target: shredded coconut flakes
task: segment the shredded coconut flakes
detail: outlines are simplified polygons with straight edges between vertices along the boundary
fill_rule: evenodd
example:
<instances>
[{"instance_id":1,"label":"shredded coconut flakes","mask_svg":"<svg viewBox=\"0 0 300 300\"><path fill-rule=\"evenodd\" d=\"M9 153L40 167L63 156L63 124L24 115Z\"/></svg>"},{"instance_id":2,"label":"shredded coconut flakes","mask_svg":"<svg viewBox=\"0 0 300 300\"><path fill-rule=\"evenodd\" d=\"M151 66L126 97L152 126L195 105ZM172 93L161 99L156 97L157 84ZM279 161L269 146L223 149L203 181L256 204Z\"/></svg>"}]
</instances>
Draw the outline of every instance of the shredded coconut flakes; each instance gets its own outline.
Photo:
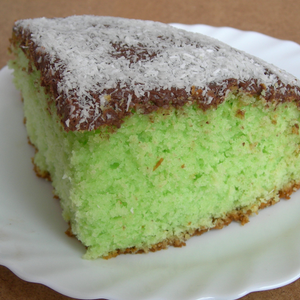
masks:
<instances>
[{"instance_id":1,"label":"shredded coconut flakes","mask_svg":"<svg viewBox=\"0 0 300 300\"><path fill-rule=\"evenodd\" d=\"M59 72L62 76L58 88L59 93L63 93L67 99L71 99L75 96L81 109L80 116L83 122L91 115L91 111L96 112L90 94L99 94L101 109L108 103L102 90L127 87L138 97L145 95L148 91L173 88L184 89L189 93L192 85L206 92L205 87L211 83L221 83L225 80L231 78L244 81L254 78L267 87L274 86L279 78L284 84L299 86L297 79L291 75L273 66L207 36L178 29L162 23L109 17L85 16L74 16L66 18L56 18L52 19L42 18L17 21L15 25L31 32L31 38L37 47L36 51L40 53L47 53L53 73ZM123 101L127 101L127 112L131 103L131 94ZM101 116L101 110L97 109L98 115L92 117L96 119ZM71 115L75 109L71 106ZM70 125L68 120L65 125Z\"/></svg>"}]
</instances>

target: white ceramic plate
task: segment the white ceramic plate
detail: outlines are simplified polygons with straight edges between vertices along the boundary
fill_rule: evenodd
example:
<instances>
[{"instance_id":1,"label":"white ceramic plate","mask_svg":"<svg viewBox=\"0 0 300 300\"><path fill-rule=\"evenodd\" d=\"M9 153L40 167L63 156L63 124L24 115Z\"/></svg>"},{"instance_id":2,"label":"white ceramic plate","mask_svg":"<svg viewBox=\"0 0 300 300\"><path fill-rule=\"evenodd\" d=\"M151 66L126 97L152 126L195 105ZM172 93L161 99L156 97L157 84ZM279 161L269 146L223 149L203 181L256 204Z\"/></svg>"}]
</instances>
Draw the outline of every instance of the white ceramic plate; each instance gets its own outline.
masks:
<instances>
[{"instance_id":1,"label":"white ceramic plate","mask_svg":"<svg viewBox=\"0 0 300 300\"><path fill-rule=\"evenodd\" d=\"M300 193L295 193L290 201L282 201L278 204L262 211L243 227L238 224L233 224L220 231L215 230L201 236L192 238L184 248L175 248L145 255L123 255L107 261L101 259L93 261L82 260L84 249L80 243L64 234L68 225L62 220L59 202L52 197L51 184L36 177L33 171L30 159L33 155L33 148L28 145L24 126L20 96L13 86L10 72L6 67L0 71L0 254L0 264L5 265L24 280L42 283L61 293L71 297L84 299L103 298L114 300L163 300L230 299L238 298L250 292L275 288L288 284L300 277ZM244 32L230 28L217 28L201 25L191 26L176 24L177 27L210 35L257 56L285 69L300 79L300 46L292 42L278 40L255 32Z\"/></svg>"}]
</instances>

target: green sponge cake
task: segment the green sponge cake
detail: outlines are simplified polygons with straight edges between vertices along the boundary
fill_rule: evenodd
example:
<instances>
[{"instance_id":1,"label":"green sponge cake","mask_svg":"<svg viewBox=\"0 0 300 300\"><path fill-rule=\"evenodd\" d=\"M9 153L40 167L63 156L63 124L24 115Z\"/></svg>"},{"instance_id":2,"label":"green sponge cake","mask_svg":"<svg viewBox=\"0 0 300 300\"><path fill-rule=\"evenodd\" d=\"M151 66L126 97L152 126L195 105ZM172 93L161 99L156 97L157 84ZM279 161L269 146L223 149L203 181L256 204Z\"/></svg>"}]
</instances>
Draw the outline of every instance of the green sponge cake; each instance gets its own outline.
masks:
<instances>
[{"instance_id":1,"label":"green sponge cake","mask_svg":"<svg viewBox=\"0 0 300 300\"><path fill-rule=\"evenodd\" d=\"M52 180L55 195L60 199L63 217L70 225L70 232L88 248L84 258L93 259L99 257L109 258L123 253L136 253L160 250L171 245L181 247L190 237L215 228L221 228L234 220L246 223L250 215L265 207L278 202L281 196L287 198L300 184L300 142L299 127L300 85L297 79L278 68L208 37L180 30L161 23L108 17L75 16L61 19L37 19L16 21L10 47L16 58L8 63L14 71L14 83L22 93L27 132L30 142L37 149L33 161L37 175Z\"/></svg>"}]
</instances>

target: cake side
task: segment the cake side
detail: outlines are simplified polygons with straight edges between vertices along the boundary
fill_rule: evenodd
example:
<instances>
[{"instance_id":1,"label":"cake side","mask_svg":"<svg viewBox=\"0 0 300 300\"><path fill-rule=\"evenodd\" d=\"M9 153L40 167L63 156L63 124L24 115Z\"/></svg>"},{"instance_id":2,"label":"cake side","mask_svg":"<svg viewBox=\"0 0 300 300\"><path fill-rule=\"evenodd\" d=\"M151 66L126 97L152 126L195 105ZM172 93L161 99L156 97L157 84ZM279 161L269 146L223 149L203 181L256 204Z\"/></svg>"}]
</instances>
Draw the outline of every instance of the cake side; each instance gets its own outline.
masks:
<instances>
[{"instance_id":1,"label":"cake side","mask_svg":"<svg viewBox=\"0 0 300 300\"><path fill-rule=\"evenodd\" d=\"M146 248L139 249L135 247L132 247L124 249L119 249L112 251L106 256L102 257L105 259L109 259L117 256L123 254L139 254L143 253L154 252L167 249L169 246L178 247L186 246L186 241L192 237L202 235L210 230L217 229L222 229L227 226L233 221L239 222L242 226L249 222L249 217L254 214L258 214L259 210L266 208L279 202L279 198L273 198L267 201L263 200L258 200L254 205L240 209L227 213L225 217L214 219L214 227L210 228L203 228L191 229L187 231L182 233L181 236L177 236L170 238ZM278 195L283 198L290 199L290 195L296 191L300 188L300 183L290 182L286 187L279 191ZM69 236L74 236L73 235L70 227L68 231Z\"/></svg>"},{"instance_id":2,"label":"cake side","mask_svg":"<svg viewBox=\"0 0 300 300\"><path fill-rule=\"evenodd\" d=\"M14 68L16 86L22 91L28 136L38 150L34 162L41 171L50 173L56 195L61 199L64 219L70 223L73 232L88 248L86 258L104 257L130 251L149 251L157 245L166 245L167 241L180 245L192 234L216 227L232 213L238 211L246 215L271 202L277 202L280 195L284 195L287 187L297 186L300 179L299 144L299 112L296 101L290 102L269 103L262 96L255 97L233 90L217 108L212 107L204 111L193 105L185 105L180 108L164 108L148 114L136 112L125 119L121 127L113 133L106 127L92 131L81 132L65 131L60 121L51 95L40 83L42 75L27 58L23 51L15 49L17 59L9 64Z\"/></svg>"},{"instance_id":3,"label":"cake side","mask_svg":"<svg viewBox=\"0 0 300 300\"><path fill-rule=\"evenodd\" d=\"M236 90L255 96L262 96L271 103L282 101L300 100L299 80L271 65L208 37L173 28L167 25L155 22L106 17L84 16L74 16L63 19L45 19L23 20L16 22L12 42L14 46L20 46L42 75L42 85L47 87L51 93L63 126L66 131L93 130L105 125L120 127L125 118L132 115L137 111L147 114L162 108L175 107L192 104L204 110L211 106L216 107L223 102L229 92Z\"/></svg>"}]
</instances>

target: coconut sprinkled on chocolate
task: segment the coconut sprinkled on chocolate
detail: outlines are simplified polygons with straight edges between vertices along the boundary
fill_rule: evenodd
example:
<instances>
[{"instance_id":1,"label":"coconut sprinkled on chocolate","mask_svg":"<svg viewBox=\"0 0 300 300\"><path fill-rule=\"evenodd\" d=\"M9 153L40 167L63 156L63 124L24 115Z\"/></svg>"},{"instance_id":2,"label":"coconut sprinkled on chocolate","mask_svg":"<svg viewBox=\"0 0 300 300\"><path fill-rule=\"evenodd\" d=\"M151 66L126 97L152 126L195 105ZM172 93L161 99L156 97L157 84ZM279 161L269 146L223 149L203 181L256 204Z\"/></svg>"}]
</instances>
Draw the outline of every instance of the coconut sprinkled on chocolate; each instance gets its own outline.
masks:
<instances>
[{"instance_id":1,"label":"coconut sprinkled on chocolate","mask_svg":"<svg viewBox=\"0 0 300 300\"><path fill-rule=\"evenodd\" d=\"M289 101L300 98L299 81L291 75L273 66L206 36L181 30L156 22L107 17L87 16L72 16L74 17L49 19L44 18L24 20L15 22L13 44L20 45L27 56L33 60L37 69L41 70L43 84L54 97L58 113L66 130L93 130L103 125L120 126L124 118L138 110L143 113L149 113L161 107L181 106L188 102L195 102L200 108L205 109L212 105L216 106L223 101L229 90L240 89L251 94L262 95L268 100L278 99L285 95Z\"/></svg>"}]
</instances>

